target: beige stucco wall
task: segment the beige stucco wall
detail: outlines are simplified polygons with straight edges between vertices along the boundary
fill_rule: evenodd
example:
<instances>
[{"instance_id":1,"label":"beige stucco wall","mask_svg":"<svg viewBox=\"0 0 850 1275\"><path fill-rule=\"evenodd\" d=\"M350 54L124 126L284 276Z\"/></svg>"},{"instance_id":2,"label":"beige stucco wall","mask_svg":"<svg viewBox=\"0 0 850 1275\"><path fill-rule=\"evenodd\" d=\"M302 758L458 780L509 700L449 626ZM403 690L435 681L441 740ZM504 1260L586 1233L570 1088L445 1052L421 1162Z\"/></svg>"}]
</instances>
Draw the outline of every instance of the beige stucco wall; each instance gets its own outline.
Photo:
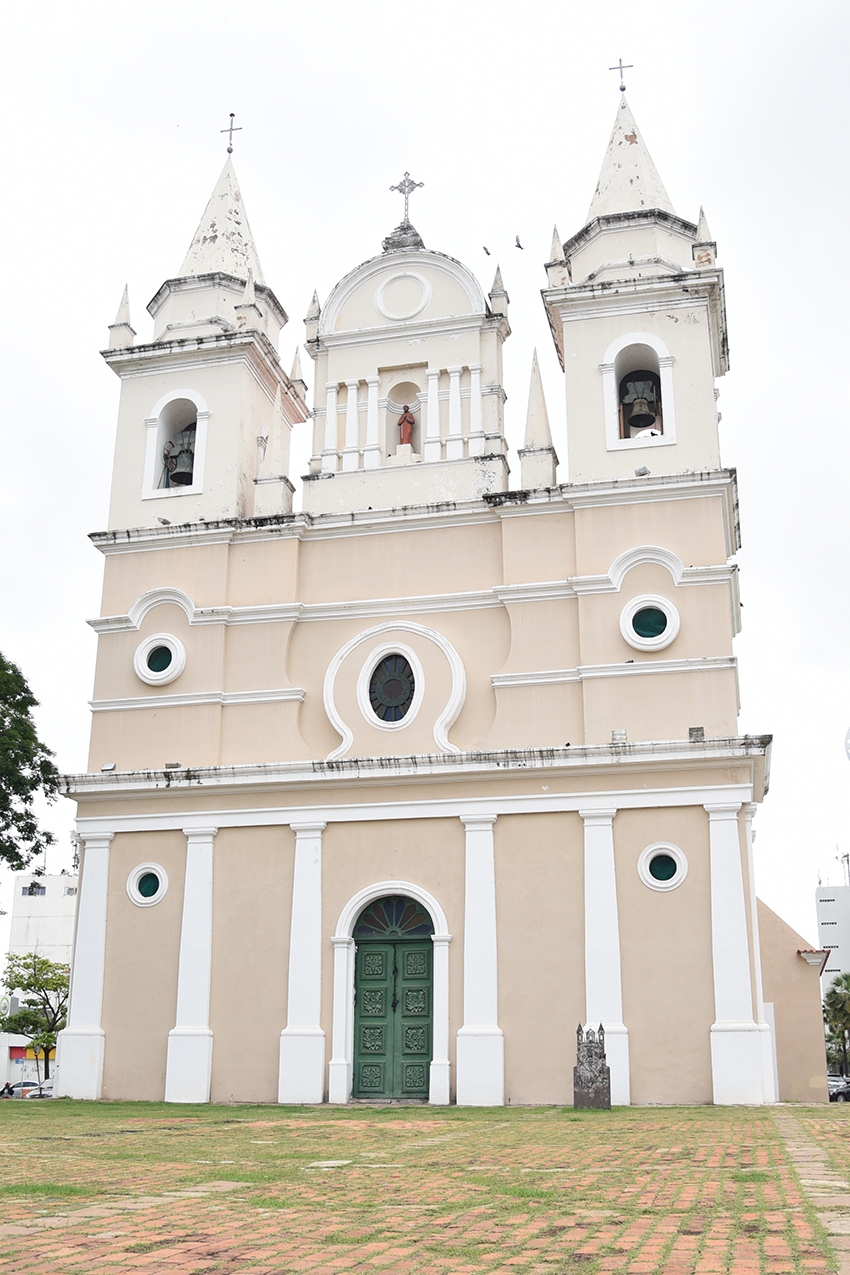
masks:
<instances>
[{"instance_id":1,"label":"beige stucco wall","mask_svg":"<svg viewBox=\"0 0 850 1275\"><path fill-rule=\"evenodd\" d=\"M104 1099L161 1101L164 1095L167 1037L175 1023L178 961L187 839L180 831L152 833L116 834L110 848L103 1010L105 1040L103 1092ZM159 904L141 908L132 903L126 891L126 881L134 866L147 861L162 865L168 877L168 890ZM81 880L85 883L84 868L81 864Z\"/></svg>"},{"instance_id":2,"label":"beige stucco wall","mask_svg":"<svg viewBox=\"0 0 850 1275\"><path fill-rule=\"evenodd\" d=\"M809 965L797 952L813 947L759 899L758 912L765 1002L773 1002L776 1028L776 1050L780 1100L796 1102L827 1102L826 1064L819 967Z\"/></svg>"}]
</instances>

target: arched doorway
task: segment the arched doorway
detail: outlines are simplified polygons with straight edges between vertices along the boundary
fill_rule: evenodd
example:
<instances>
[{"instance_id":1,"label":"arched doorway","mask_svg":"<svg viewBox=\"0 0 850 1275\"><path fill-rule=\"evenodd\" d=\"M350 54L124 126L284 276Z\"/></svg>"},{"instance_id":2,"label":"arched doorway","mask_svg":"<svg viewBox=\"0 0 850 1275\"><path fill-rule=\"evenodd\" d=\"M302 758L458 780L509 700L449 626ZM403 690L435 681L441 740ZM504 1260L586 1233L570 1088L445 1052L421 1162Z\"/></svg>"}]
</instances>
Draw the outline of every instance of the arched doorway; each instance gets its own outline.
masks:
<instances>
[{"instance_id":1,"label":"arched doorway","mask_svg":"<svg viewBox=\"0 0 850 1275\"><path fill-rule=\"evenodd\" d=\"M430 1066L433 1052L433 920L425 908L409 896L389 895L374 900L360 914L352 931L356 946L353 1097L378 1099L411 1098L428 1099Z\"/></svg>"}]
</instances>

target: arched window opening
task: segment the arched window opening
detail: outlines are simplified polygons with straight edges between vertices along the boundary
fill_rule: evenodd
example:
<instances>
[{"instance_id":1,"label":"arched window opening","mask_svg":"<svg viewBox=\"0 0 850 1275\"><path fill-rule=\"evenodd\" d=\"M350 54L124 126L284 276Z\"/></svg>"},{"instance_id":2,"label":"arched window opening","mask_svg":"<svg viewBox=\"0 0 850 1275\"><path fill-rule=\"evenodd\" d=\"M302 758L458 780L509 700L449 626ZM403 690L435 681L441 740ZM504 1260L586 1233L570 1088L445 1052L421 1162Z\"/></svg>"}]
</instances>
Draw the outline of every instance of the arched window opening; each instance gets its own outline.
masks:
<instances>
[{"instance_id":1,"label":"arched window opening","mask_svg":"<svg viewBox=\"0 0 850 1275\"><path fill-rule=\"evenodd\" d=\"M193 485L197 428L197 408L190 399L174 399L164 407L159 419L158 439L160 446L158 489L188 487Z\"/></svg>"},{"instance_id":2,"label":"arched window opening","mask_svg":"<svg viewBox=\"0 0 850 1275\"><path fill-rule=\"evenodd\" d=\"M663 415L660 372L658 356L651 347L640 343L626 347L618 356L615 365L615 376L618 387L619 435L621 439L646 439L663 435Z\"/></svg>"}]
</instances>

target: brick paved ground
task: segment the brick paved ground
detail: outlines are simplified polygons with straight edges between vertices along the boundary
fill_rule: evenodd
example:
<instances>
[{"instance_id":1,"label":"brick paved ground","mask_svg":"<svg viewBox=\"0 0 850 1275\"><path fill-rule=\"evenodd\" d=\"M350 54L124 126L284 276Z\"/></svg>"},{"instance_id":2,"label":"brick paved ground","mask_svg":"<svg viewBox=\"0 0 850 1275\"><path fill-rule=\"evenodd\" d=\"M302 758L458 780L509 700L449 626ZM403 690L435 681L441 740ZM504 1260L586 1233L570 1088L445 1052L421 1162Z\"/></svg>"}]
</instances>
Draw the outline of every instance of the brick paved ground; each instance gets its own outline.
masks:
<instances>
[{"instance_id":1,"label":"brick paved ground","mask_svg":"<svg viewBox=\"0 0 850 1275\"><path fill-rule=\"evenodd\" d=\"M792 1167L769 1109L625 1109L608 1113L575 1113L570 1109L507 1109L200 1107L29 1101L0 1103L0 1148L5 1162L0 1187L0 1271L56 1275L111 1271L118 1275L289 1275L372 1275L515 1273L519 1275L613 1272L710 1275L830 1271L832 1267L823 1233ZM832 1155L850 1160L850 1112L834 1108L794 1110Z\"/></svg>"}]
</instances>

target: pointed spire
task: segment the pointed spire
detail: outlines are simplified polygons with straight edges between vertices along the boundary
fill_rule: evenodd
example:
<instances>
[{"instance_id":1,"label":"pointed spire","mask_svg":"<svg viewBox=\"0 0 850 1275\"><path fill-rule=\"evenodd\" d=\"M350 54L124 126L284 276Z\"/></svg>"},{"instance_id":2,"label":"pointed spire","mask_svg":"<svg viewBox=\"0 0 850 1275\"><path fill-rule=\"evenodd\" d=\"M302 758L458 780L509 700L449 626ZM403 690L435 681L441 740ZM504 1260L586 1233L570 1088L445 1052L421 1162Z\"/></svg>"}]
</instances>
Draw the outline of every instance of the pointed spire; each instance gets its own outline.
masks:
<instances>
[{"instance_id":1,"label":"pointed spire","mask_svg":"<svg viewBox=\"0 0 850 1275\"><path fill-rule=\"evenodd\" d=\"M697 234L697 242L703 243L712 242L712 238L708 226L703 207L700 206Z\"/></svg>"},{"instance_id":2,"label":"pointed spire","mask_svg":"<svg viewBox=\"0 0 850 1275\"><path fill-rule=\"evenodd\" d=\"M242 305L254 305L256 300L255 295L255 290L253 276L253 272L249 266L247 280L243 294L242 301Z\"/></svg>"},{"instance_id":3,"label":"pointed spire","mask_svg":"<svg viewBox=\"0 0 850 1275\"><path fill-rule=\"evenodd\" d=\"M307 387L302 371L299 348L296 346L292 367L290 375L290 379L296 391L301 399L306 401Z\"/></svg>"},{"instance_id":4,"label":"pointed spire","mask_svg":"<svg viewBox=\"0 0 850 1275\"><path fill-rule=\"evenodd\" d=\"M701 206L695 241L692 247L692 256L697 268L710 268L714 266L716 257L716 243L712 240L703 208Z\"/></svg>"},{"instance_id":5,"label":"pointed spire","mask_svg":"<svg viewBox=\"0 0 850 1275\"><path fill-rule=\"evenodd\" d=\"M558 458L552 443L551 433L536 348L533 353L524 447L519 453L521 464L521 480L523 489L531 490L556 486L556 470Z\"/></svg>"},{"instance_id":6,"label":"pointed spire","mask_svg":"<svg viewBox=\"0 0 850 1275\"><path fill-rule=\"evenodd\" d=\"M315 289L313 295L307 315L304 322L310 322L319 318L321 311L318 295Z\"/></svg>"},{"instance_id":7,"label":"pointed spire","mask_svg":"<svg viewBox=\"0 0 850 1275\"><path fill-rule=\"evenodd\" d=\"M109 349L115 349L126 348L133 345L134 339L136 334L131 325L128 292L128 287L126 283L115 321L109 328Z\"/></svg>"},{"instance_id":8,"label":"pointed spire","mask_svg":"<svg viewBox=\"0 0 850 1275\"><path fill-rule=\"evenodd\" d=\"M500 265L497 265L493 283L490 292L491 295L495 293L501 293L505 291L500 268Z\"/></svg>"},{"instance_id":9,"label":"pointed spire","mask_svg":"<svg viewBox=\"0 0 850 1275\"><path fill-rule=\"evenodd\" d=\"M565 257L557 226L556 224L553 228L553 234L550 252L550 263L560 263L565 261Z\"/></svg>"},{"instance_id":10,"label":"pointed spire","mask_svg":"<svg viewBox=\"0 0 850 1275\"><path fill-rule=\"evenodd\" d=\"M220 272L246 279L250 271L257 283L264 284L264 277L251 232L231 158L228 156L180 270L180 276L194 276Z\"/></svg>"},{"instance_id":11,"label":"pointed spire","mask_svg":"<svg viewBox=\"0 0 850 1275\"><path fill-rule=\"evenodd\" d=\"M601 216L652 209L660 209L675 215L674 209L656 168L639 132L624 94L619 103L614 125L596 188L587 217L587 223Z\"/></svg>"},{"instance_id":12,"label":"pointed spire","mask_svg":"<svg viewBox=\"0 0 850 1275\"><path fill-rule=\"evenodd\" d=\"M510 299L505 288L502 278L500 267L501 266L497 265L492 287L489 294L490 309L493 314L499 314L507 316L509 303Z\"/></svg>"},{"instance_id":13,"label":"pointed spire","mask_svg":"<svg viewBox=\"0 0 850 1275\"><path fill-rule=\"evenodd\" d=\"M551 433L536 348L533 354L524 447L526 449L552 448Z\"/></svg>"}]
</instances>

